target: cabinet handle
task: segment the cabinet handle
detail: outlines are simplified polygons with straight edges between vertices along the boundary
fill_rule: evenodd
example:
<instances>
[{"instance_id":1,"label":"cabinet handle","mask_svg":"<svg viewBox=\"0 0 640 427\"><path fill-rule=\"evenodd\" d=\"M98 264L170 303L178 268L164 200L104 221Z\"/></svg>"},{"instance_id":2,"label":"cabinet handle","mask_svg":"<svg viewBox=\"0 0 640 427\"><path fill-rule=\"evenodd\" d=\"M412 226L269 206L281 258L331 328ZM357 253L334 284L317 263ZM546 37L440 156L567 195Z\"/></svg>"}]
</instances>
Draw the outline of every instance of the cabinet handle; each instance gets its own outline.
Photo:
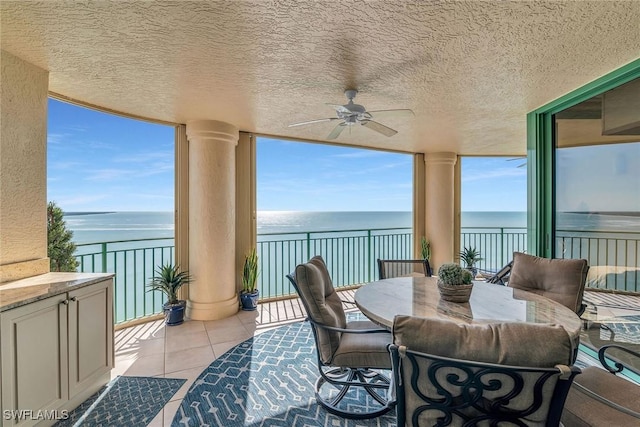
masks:
<instances>
[{"instance_id":1,"label":"cabinet handle","mask_svg":"<svg viewBox=\"0 0 640 427\"><path fill-rule=\"evenodd\" d=\"M66 299L62 301L59 303L62 305L67 305L69 304L69 300Z\"/></svg>"},{"instance_id":2,"label":"cabinet handle","mask_svg":"<svg viewBox=\"0 0 640 427\"><path fill-rule=\"evenodd\" d=\"M70 301L75 302L77 301L77 297L76 296L72 296L74 297L71 297Z\"/></svg>"}]
</instances>

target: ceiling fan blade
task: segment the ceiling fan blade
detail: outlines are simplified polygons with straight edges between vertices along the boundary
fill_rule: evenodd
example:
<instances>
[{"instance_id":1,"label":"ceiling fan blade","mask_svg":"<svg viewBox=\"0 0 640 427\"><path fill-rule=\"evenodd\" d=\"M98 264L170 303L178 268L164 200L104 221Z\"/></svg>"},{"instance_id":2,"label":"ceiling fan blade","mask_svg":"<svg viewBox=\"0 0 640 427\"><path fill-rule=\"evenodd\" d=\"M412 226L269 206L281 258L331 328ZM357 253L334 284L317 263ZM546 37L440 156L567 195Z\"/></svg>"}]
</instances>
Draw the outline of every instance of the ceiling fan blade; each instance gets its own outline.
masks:
<instances>
[{"instance_id":1,"label":"ceiling fan blade","mask_svg":"<svg viewBox=\"0 0 640 427\"><path fill-rule=\"evenodd\" d=\"M361 124L366 127L382 134L388 137L394 136L397 132L397 131L374 121L369 120L367 121L363 121Z\"/></svg>"},{"instance_id":2,"label":"ceiling fan blade","mask_svg":"<svg viewBox=\"0 0 640 427\"><path fill-rule=\"evenodd\" d=\"M343 105L342 105L327 103L326 105L330 106L336 110L338 112L347 113L345 114L350 114L353 112L347 108Z\"/></svg>"},{"instance_id":3,"label":"ceiling fan blade","mask_svg":"<svg viewBox=\"0 0 640 427\"><path fill-rule=\"evenodd\" d=\"M328 118L313 120L308 121L289 124L288 127L294 127L299 126L316 123L333 121L336 120L341 120L337 117L332 117L334 118Z\"/></svg>"},{"instance_id":4,"label":"ceiling fan blade","mask_svg":"<svg viewBox=\"0 0 640 427\"><path fill-rule=\"evenodd\" d=\"M415 116L414 112L409 109L391 109L389 110L381 110L367 111L369 114L378 116L379 115L390 117L402 117Z\"/></svg>"},{"instance_id":5,"label":"ceiling fan blade","mask_svg":"<svg viewBox=\"0 0 640 427\"><path fill-rule=\"evenodd\" d=\"M327 139L336 139L347 126L343 123L339 123L331 132L327 137Z\"/></svg>"}]
</instances>

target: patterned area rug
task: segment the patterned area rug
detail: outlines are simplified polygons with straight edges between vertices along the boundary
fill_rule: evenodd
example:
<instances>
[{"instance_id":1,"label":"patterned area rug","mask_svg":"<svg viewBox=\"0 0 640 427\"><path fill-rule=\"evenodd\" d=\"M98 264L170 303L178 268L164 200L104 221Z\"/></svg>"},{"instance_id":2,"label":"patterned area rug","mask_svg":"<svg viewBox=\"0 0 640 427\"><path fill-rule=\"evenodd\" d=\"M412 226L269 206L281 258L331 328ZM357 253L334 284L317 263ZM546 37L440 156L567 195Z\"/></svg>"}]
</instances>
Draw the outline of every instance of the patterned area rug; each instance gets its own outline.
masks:
<instances>
[{"instance_id":1,"label":"patterned area rug","mask_svg":"<svg viewBox=\"0 0 640 427\"><path fill-rule=\"evenodd\" d=\"M227 427L250 426L285 426L289 427L316 426L344 427L359 426L395 426L395 410L377 419L365 420L348 420L331 414L315 402L314 385L319 375L316 362L315 344L309 323L299 322L263 333L236 346L211 364L194 383L184 399L172 422L172 427L191 426ZM366 411L372 400L363 392L352 395L349 403L352 410Z\"/></svg>"},{"instance_id":2,"label":"patterned area rug","mask_svg":"<svg viewBox=\"0 0 640 427\"><path fill-rule=\"evenodd\" d=\"M104 426L125 426L129 427L140 426L147 426L150 422L184 383L185 379L170 379L151 377L135 377L119 376L113 380L71 412L68 419L55 423L56 427L77 426L97 427Z\"/></svg>"}]
</instances>

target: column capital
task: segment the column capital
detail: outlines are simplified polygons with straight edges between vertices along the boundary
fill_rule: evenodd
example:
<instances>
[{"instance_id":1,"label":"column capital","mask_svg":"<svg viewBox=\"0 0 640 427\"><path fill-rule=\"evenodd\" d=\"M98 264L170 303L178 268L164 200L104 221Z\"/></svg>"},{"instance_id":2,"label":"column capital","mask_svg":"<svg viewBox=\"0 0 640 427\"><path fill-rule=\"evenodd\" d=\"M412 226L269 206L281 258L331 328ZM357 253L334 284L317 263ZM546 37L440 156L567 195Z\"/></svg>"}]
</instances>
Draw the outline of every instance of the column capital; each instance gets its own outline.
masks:
<instances>
[{"instance_id":1,"label":"column capital","mask_svg":"<svg viewBox=\"0 0 640 427\"><path fill-rule=\"evenodd\" d=\"M455 165L457 161L457 153L451 152L438 152L436 153L426 153L425 158L425 162L427 165L432 164L440 164Z\"/></svg>"},{"instance_id":2,"label":"column capital","mask_svg":"<svg viewBox=\"0 0 640 427\"><path fill-rule=\"evenodd\" d=\"M186 127L186 132L189 140L211 140L226 141L232 143L233 145L237 145L239 137L239 131L237 127L225 122L213 120L192 120L187 122Z\"/></svg>"}]
</instances>

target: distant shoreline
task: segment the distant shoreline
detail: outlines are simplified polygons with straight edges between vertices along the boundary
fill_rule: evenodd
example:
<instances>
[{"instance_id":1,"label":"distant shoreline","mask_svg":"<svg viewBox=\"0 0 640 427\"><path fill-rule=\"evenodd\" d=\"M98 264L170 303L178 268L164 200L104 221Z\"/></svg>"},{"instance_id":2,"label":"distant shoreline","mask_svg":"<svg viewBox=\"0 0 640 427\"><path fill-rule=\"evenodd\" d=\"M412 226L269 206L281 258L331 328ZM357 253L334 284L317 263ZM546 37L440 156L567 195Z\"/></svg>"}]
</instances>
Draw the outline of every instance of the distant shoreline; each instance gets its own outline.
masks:
<instances>
[{"instance_id":1,"label":"distant shoreline","mask_svg":"<svg viewBox=\"0 0 640 427\"><path fill-rule=\"evenodd\" d=\"M64 212L64 215L67 216L77 216L86 215L103 214L107 214L118 213L115 211L105 211L101 212Z\"/></svg>"},{"instance_id":2,"label":"distant shoreline","mask_svg":"<svg viewBox=\"0 0 640 427\"><path fill-rule=\"evenodd\" d=\"M640 212L634 211L569 211L560 213L564 213L576 214L597 215L601 215L622 216L628 216L633 217L640 216Z\"/></svg>"}]
</instances>

